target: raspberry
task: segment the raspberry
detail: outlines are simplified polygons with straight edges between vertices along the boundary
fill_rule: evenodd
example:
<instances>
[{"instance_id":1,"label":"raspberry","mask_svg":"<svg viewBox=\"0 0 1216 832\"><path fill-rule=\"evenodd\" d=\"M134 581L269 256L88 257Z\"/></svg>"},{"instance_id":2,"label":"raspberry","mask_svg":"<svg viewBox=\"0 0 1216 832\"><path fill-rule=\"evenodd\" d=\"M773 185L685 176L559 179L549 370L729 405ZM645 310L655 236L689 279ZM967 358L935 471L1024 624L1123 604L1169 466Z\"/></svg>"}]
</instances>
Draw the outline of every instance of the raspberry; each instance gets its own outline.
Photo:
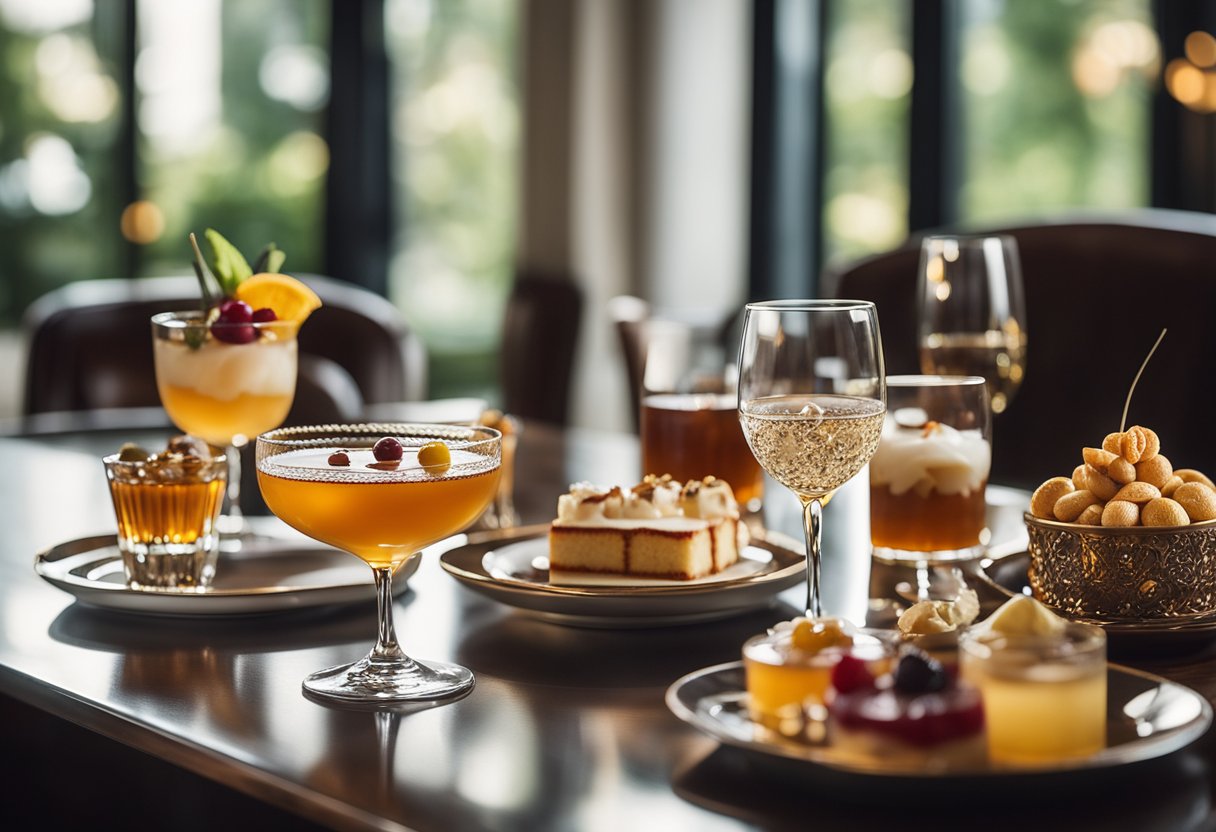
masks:
<instances>
[{"instance_id":1,"label":"raspberry","mask_svg":"<svg viewBox=\"0 0 1216 832\"><path fill-rule=\"evenodd\" d=\"M838 692L845 693L872 688L874 684L874 679L865 662L858 658L850 655L844 655L834 667L831 676L831 683Z\"/></svg>"}]
</instances>

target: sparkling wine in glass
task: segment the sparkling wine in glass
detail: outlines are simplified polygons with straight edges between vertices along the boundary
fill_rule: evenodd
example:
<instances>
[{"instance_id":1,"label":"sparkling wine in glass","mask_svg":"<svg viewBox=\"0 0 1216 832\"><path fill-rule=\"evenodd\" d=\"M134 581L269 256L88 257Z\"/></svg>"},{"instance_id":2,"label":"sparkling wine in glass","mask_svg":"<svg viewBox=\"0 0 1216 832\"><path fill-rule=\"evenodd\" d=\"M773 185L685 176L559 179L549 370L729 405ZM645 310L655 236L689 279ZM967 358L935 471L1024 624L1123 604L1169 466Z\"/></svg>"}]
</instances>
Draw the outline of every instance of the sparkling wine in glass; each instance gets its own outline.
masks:
<instances>
[{"instance_id":1,"label":"sparkling wine in glass","mask_svg":"<svg viewBox=\"0 0 1216 832\"><path fill-rule=\"evenodd\" d=\"M817 617L821 615L820 584L822 506L831 493L857 474L876 452L885 415L885 377L876 309L871 302L846 300L786 300L747 304L740 357L739 417L750 448L761 466L775 479L794 493L802 504L808 568L807 615Z\"/></svg>"},{"instance_id":2,"label":"sparkling wine in glass","mask_svg":"<svg viewBox=\"0 0 1216 832\"><path fill-rule=\"evenodd\" d=\"M931 236L922 242L919 276L919 354L923 374L982 377L987 381L993 414L1005 411L1024 378L1026 354L1025 305L1017 241L1011 236Z\"/></svg>"},{"instance_id":3,"label":"sparkling wine in glass","mask_svg":"<svg viewBox=\"0 0 1216 832\"><path fill-rule=\"evenodd\" d=\"M298 359L296 337L299 325L291 320L245 323L208 322L200 312L167 312L152 316L154 365L158 390L164 408L178 429L225 449L228 462L227 513L221 519L221 530L238 542L245 529L240 507L240 449L262 432L281 426L290 411L296 388Z\"/></svg>"},{"instance_id":4,"label":"sparkling wine in glass","mask_svg":"<svg viewBox=\"0 0 1216 832\"><path fill-rule=\"evenodd\" d=\"M399 647L393 626L391 580L394 571L425 546L456 533L476 520L496 494L501 468L501 433L490 428L416 424L365 424L283 428L258 436L256 448L258 482L267 505L280 519L311 538L335 546L365 561L373 569L378 607L378 639L369 654L358 661L318 671L304 679L303 688L318 697L363 703L406 701L424 702L450 697L473 686L473 673L460 665L411 659ZM376 443L392 438L401 455L396 459Z\"/></svg>"}]
</instances>

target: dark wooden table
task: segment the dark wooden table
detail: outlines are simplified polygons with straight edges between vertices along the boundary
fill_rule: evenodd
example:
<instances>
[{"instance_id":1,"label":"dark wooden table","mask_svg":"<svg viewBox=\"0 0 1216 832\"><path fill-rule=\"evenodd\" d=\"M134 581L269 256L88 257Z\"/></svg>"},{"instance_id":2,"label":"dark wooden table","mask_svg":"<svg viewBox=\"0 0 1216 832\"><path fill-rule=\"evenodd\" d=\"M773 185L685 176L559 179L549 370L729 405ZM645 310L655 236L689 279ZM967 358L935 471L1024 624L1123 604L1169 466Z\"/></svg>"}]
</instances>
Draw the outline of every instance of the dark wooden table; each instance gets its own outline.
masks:
<instances>
[{"instance_id":1,"label":"dark wooden table","mask_svg":"<svg viewBox=\"0 0 1216 832\"><path fill-rule=\"evenodd\" d=\"M490 830L652 830L992 828L1211 829L1214 825L1211 790L1216 751L1210 738L1162 760L1084 776L977 783L904 783L843 776L725 748L673 718L662 701L666 687L685 672L737 658L744 639L797 612L803 590L790 589L771 607L718 623L643 630L584 630L539 622L465 590L429 558L396 606L397 630L408 653L464 663L478 675L474 692L456 703L412 712L362 712L327 707L303 698L299 682L308 672L362 655L373 638L374 614L370 580L366 605L314 613L210 621L158 619L93 611L41 580L30 569L35 552L61 541L114 528L99 457L129 435L100 431L0 441L0 691L7 699L0 821L92 817L103 821L140 815L151 828L307 828L309 822L343 829ZM638 472L634 438L527 427L518 460L517 506L528 523L550 519L557 496L572 479L629 482ZM826 603L829 611L865 615L870 588L903 576L889 571L870 573L863 487L849 487L827 509ZM1216 697L1216 667L1209 652L1137 663ZM770 525L797 534L797 509L789 495L774 490L767 503ZM1003 509L1004 536L1017 531L1018 509Z\"/></svg>"}]
</instances>

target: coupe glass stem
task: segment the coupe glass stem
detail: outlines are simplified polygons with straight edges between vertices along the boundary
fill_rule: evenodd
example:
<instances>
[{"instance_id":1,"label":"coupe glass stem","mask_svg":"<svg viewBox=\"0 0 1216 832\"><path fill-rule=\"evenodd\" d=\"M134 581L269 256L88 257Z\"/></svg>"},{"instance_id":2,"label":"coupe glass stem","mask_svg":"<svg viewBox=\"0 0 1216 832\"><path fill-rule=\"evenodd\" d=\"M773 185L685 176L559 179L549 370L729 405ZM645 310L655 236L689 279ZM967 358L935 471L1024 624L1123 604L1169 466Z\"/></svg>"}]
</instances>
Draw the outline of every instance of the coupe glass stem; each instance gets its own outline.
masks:
<instances>
[{"instance_id":1,"label":"coupe glass stem","mask_svg":"<svg viewBox=\"0 0 1216 832\"><path fill-rule=\"evenodd\" d=\"M396 639L393 621L393 598L391 585L393 570L391 566L373 567L377 599L378 619L378 632L376 645L371 652L369 658L374 661L409 661L407 657L400 648Z\"/></svg>"},{"instance_id":2,"label":"coupe glass stem","mask_svg":"<svg viewBox=\"0 0 1216 832\"><path fill-rule=\"evenodd\" d=\"M818 618L821 614L820 583L821 550L822 507L819 498L813 498L803 504L803 521L807 553L807 592L806 615L811 618Z\"/></svg>"}]
</instances>

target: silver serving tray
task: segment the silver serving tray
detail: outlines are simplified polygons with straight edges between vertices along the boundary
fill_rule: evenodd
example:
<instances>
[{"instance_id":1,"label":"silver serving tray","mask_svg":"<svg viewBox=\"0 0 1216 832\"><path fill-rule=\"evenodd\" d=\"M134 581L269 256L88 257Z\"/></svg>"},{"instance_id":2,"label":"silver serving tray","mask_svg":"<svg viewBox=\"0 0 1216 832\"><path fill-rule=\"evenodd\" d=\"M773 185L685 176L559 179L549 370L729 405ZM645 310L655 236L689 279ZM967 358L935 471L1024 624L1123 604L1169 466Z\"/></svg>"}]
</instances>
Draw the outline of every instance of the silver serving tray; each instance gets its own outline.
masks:
<instances>
[{"instance_id":1,"label":"silver serving tray","mask_svg":"<svg viewBox=\"0 0 1216 832\"><path fill-rule=\"evenodd\" d=\"M62 543L37 554L33 569L48 582L72 595L83 605L121 612L168 616L223 616L263 614L356 603L372 604L375 597L372 572L364 562L347 553L304 540L277 540L258 538L239 553L220 553L213 585L203 593L168 590L133 590L126 583L114 534L81 538ZM407 590L407 580L417 569L422 558L418 554L406 561L394 576L393 589L395 595Z\"/></svg>"},{"instance_id":2,"label":"silver serving tray","mask_svg":"<svg viewBox=\"0 0 1216 832\"><path fill-rule=\"evenodd\" d=\"M441 567L468 588L534 617L565 625L605 628L634 628L699 623L733 616L773 603L775 593L805 581L805 558L786 538L770 533L760 540L754 536L737 571L692 581L627 580L623 578L600 585L550 584L547 568L547 525L526 529L508 540L464 546L445 552L440 558Z\"/></svg>"},{"instance_id":3,"label":"silver serving tray","mask_svg":"<svg viewBox=\"0 0 1216 832\"><path fill-rule=\"evenodd\" d=\"M798 761L852 774L905 778L1024 776L1114 767L1159 757L1180 749L1202 736L1212 722L1212 710L1207 700L1191 689L1153 675L1117 665L1108 665L1107 748L1089 757L1013 767L988 764L965 768L943 769L926 766L899 765L879 757L864 758L842 754L825 743L817 745L787 740L752 722L748 716L743 663L734 662L701 669L678 679L667 691L666 704L677 717L725 744L774 757Z\"/></svg>"}]
</instances>

